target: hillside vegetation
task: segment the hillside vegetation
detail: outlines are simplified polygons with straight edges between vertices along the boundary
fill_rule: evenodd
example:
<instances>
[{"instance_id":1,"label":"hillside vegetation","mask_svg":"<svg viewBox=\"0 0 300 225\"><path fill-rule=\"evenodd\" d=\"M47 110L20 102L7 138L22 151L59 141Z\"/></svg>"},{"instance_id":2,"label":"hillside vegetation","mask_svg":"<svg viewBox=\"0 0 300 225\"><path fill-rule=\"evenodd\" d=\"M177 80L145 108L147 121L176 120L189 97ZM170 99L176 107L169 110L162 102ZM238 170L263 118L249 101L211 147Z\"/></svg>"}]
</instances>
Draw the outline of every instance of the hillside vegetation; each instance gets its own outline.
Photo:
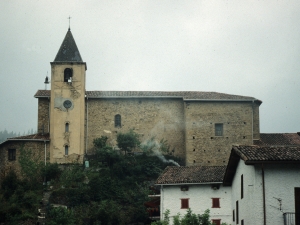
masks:
<instances>
[{"instance_id":1,"label":"hillside vegetation","mask_svg":"<svg viewBox=\"0 0 300 225\"><path fill-rule=\"evenodd\" d=\"M18 178L13 171L1 182L0 207L0 223L11 224L35 224L37 216L37 210L40 206L40 202L43 195L43 190L51 188L51 194L47 208L47 224L54 225L62 224L66 225L77 224L89 224L93 225L102 224L129 224L141 222L149 224L148 217L144 203L149 201L148 196L152 192L149 188L167 165L174 165L171 159L180 163L180 159L176 159L169 154L169 146L165 140L157 141L153 137L144 144L140 144L138 135L131 131L125 134L119 133L117 139L120 150L115 150L106 143L107 137L103 136L94 140L95 151L95 155L89 158L89 168L85 168L83 164L75 164L62 167L56 164L49 164L45 167L42 161L35 158L33 152L29 149L23 149L19 158L21 168L22 178ZM50 204L56 204L67 205L67 209L61 207L57 208L51 208ZM43 186L45 179L48 181L49 185ZM165 157L163 162L159 157Z\"/></svg>"}]
</instances>

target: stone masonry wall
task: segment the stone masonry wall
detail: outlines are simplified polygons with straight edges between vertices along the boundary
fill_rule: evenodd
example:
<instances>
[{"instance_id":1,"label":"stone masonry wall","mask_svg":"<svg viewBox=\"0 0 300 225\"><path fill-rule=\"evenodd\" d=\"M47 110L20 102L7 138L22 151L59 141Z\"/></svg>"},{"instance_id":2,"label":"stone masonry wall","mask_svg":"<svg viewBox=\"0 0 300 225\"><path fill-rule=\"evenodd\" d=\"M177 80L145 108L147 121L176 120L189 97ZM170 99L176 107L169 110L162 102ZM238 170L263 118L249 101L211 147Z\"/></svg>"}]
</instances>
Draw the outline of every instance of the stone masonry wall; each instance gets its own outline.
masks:
<instances>
[{"instance_id":1,"label":"stone masonry wall","mask_svg":"<svg viewBox=\"0 0 300 225\"><path fill-rule=\"evenodd\" d=\"M253 114L252 103L242 102L186 102L185 105L186 136L186 165L200 165L205 166L226 165L228 161L231 148L233 144L252 145L252 118ZM223 136L215 136L215 123L223 123Z\"/></svg>"},{"instance_id":2,"label":"stone masonry wall","mask_svg":"<svg viewBox=\"0 0 300 225\"><path fill-rule=\"evenodd\" d=\"M38 123L37 132L42 133L44 128L44 133L49 133L49 101L50 103L49 99L45 98L39 98L38 101Z\"/></svg>"},{"instance_id":3,"label":"stone masonry wall","mask_svg":"<svg viewBox=\"0 0 300 225\"><path fill-rule=\"evenodd\" d=\"M109 137L108 141L112 146L116 146L116 137L119 132L125 133L132 129L137 133L140 134L141 141L145 141L154 136L158 142L162 139L167 140L171 148L175 150L174 154L181 157L185 157L185 146L184 123L183 103L182 99L144 99L146 98L137 99L133 98L129 99L88 99L87 105L88 116L87 114L88 125L88 153L90 153L93 146L93 140L104 135ZM115 127L115 123L114 119L117 114L121 115L121 127Z\"/></svg>"},{"instance_id":4,"label":"stone masonry wall","mask_svg":"<svg viewBox=\"0 0 300 225\"><path fill-rule=\"evenodd\" d=\"M45 145L43 141L8 141L0 145L0 183L4 176L8 174L10 170L14 170L20 177L20 166L18 161L20 154L20 150L22 147L26 150L31 149L35 158L44 162L45 156ZM8 150L10 149L16 149L16 160L12 161L8 160ZM50 155L49 146L49 142L46 142L46 147L47 161L49 161Z\"/></svg>"}]
</instances>

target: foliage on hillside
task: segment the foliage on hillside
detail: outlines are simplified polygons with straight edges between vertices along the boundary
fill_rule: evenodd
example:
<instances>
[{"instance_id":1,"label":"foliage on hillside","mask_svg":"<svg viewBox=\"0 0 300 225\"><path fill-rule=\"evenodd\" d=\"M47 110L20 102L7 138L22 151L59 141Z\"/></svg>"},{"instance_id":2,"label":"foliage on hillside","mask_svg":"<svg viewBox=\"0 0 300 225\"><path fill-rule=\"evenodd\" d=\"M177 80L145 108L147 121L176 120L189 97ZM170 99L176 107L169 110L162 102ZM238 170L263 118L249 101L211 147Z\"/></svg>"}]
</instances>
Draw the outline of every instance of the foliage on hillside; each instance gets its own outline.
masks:
<instances>
[{"instance_id":1,"label":"foliage on hillside","mask_svg":"<svg viewBox=\"0 0 300 225\"><path fill-rule=\"evenodd\" d=\"M121 147L123 139L118 140L119 148L127 152L127 155L115 150L106 144L107 137L101 137L94 140L94 144L96 149L96 154L89 159L90 164L90 168L86 168L82 165L74 164L61 169L57 164L48 164L46 167L32 156L31 150L24 150L23 157L20 161L22 169L23 178L19 180L13 172L5 178L1 184L0 205L0 222L6 222L6 224L22 224L22 221L29 220L28 224L36 218L37 210L39 202L42 198L43 182L46 176L47 181L51 181L53 188L49 203L66 205L69 209L59 208L49 208L47 216L47 224L55 225L62 224L125 224L141 222L147 222L148 217L144 203L148 201L149 187L167 165L172 165L174 164L166 162L170 159L179 160L167 155L164 162L157 157L160 147L167 149L167 142L164 141L164 146L158 141L155 148L155 155L153 152L153 146L145 144L141 148L139 143L138 136L132 131L125 135L133 135L134 145L130 144L125 139L126 146L134 146L135 150L139 150L139 153L132 152L132 147ZM152 142L156 141L152 138Z\"/></svg>"}]
</instances>

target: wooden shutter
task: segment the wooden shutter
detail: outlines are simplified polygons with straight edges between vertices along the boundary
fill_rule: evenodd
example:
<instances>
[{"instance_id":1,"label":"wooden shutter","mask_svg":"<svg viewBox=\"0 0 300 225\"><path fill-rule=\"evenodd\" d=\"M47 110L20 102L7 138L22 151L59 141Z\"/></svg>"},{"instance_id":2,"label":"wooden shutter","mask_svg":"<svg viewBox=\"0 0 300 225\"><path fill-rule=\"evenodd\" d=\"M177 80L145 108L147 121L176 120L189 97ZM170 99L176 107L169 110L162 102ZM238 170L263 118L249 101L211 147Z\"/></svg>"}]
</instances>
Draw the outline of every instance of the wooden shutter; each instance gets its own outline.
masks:
<instances>
[{"instance_id":1,"label":"wooden shutter","mask_svg":"<svg viewBox=\"0 0 300 225\"><path fill-rule=\"evenodd\" d=\"M219 198L212 198L212 208L220 208L220 203Z\"/></svg>"},{"instance_id":2,"label":"wooden shutter","mask_svg":"<svg viewBox=\"0 0 300 225\"><path fill-rule=\"evenodd\" d=\"M181 208L184 209L188 209L189 207L189 199L181 199Z\"/></svg>"}]
</instances>

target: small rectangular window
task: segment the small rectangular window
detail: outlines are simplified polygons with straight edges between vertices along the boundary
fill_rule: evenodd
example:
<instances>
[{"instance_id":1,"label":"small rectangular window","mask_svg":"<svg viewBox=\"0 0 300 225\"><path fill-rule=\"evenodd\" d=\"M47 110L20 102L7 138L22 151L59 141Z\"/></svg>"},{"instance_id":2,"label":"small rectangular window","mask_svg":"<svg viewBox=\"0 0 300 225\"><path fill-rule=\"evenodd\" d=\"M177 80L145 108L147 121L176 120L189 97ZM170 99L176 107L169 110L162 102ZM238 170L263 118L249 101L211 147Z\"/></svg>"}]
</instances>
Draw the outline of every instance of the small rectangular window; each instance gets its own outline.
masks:
<instances>
[{"instance_id":1,"label":"small rectangular window","mask_svg":"<svg viewBox=\"0 0 300 225\"><path fill-rule=\"evenodd\" d=\"M233 210L232 217L233 221L235 221L235 210Z\"/></svg>"},{"instance_id":2,"label":"small rectangular window","mask_svg":"<svg viewBox=\"0 0 300 225\"><path fill-rule=\"evenodd\" d=\"M189 187L187 186L181 186L181 191L188 191L189 189Z\"/></svg>"},{"instance_id":3,"label":"small rectangular window","mask_svg":"<svg viewBox=\"0 0 300 225\"><path fill-rule=\"evenodd\" d=\"M69 132L69 123L66 123L65 126L65 132Z\"/></svg>"},{"instance_id":4,"label":"small rectangular window","mask_svg":"<svg viewBox=\"0 0 300 225\"><path fill-rule=\"evenodd\" d=\"M241 175L241 199L243 199L244 195L244 187L243 189L244 185L243 180L243 175Z\"/></svg>"},{"instance_id":5,"label":"small rectangular window","mask_svg":"<svg viewBox=\"0 0 300 225\"><path fill-rule=\"evenodd\" d=\"M212 208L220 208L220 199L218 198L212 198Z\"/></svg>"},{"instance_id":6,"label":"small rectangular window","mask_svg":"<svg viewBox=\"0 0 300 225\"><path fill-rule=\"evenodd\" d=\"M239 204L237 200L236 203L236 224L239 224Z\"/></svg>"},{"instance_id":7,"label":"small rectangular window","mask_svg":"<svg viewBox=\"0 0 300 225\"><path fill-rule=\"evenodd\" d=\"M117 114L116 116L115 114L115 127L121 127L121 115Z\"/></svg>"},{"instance_id":8,"label":"small rectangular window","mask_svg":"<svg viewBox=\"0 0 300 225\"><path fill-rule=\"evenodd\" d=\"M8 160L11 161L15 161L16 159L16 149L8 149Z\"/></svg>"},{"instance_id":9,"label":"small rectangular window","mask_svg":"<svg viewBox=\"0 0 300 225\"><path fill-rule=\"evenodd\" d=\"M68 155L69 147L67 144L65 147L65 155Z\"/></svg>"},{"instance_id":10,"label":"small rectangular window","mask_svg":"<svg viewBox=\"0 0 300 225\"><path fill-rule=\"evenodd\" d=\"M181 209L188 209L189 207L189 199L181 199Z\"/></svg>"},{"instance_id":11,"label":"small rectangular window","mask_svg":"<svg viewBox=\"0 0 300 225\"><path fill-rule=\"evenodd\" d=\"M213 225L221 225L221 219L213 219L212 222Z\"/></svg>"},{"instance_id":12,"label":"small rectangular window","mask_svg":"<svg viewBox=\"0 0 300 225\"><path fill-rule=\"evenodd\" d=\"M221 123L216 123L215 126L215 136L223 136L223 124Z\"/></svg>"}]
</instances>

